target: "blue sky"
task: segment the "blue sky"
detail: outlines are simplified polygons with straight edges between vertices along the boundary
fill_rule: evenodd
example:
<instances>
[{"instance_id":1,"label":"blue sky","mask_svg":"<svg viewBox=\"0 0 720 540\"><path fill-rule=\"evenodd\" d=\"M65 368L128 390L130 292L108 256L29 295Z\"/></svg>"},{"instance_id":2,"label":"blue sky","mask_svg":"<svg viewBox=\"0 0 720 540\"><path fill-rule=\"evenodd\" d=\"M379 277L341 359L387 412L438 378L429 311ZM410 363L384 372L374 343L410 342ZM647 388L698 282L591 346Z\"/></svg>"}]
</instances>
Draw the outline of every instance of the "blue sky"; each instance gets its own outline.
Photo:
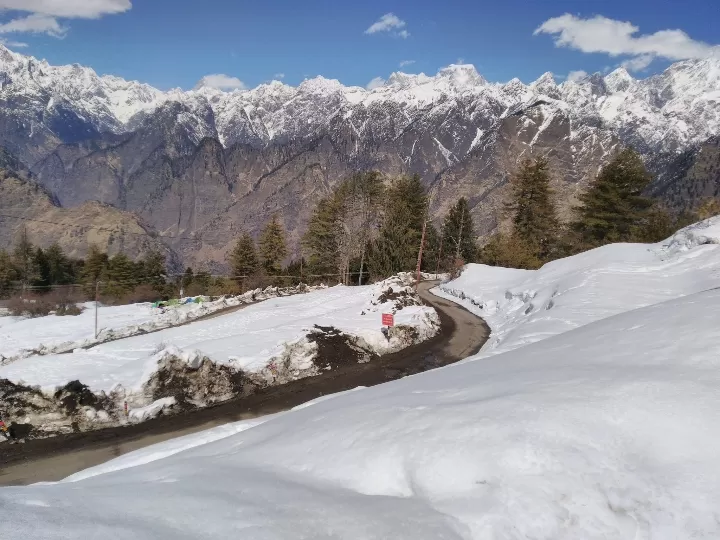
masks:
<instances>
[{"instance_id":1,"label":"blue sky","mask_svg":"<svg viewBox=\"0 0 720 540\"><path fill-rule=\"evenodd\" d=\"M492 81L506 81L516 76L527 83L549 70L561 78L578 71L592 72L612 68L626 62L640 77L663 69L674 60L720 53L720 2L713 0L513 0L377 1L358 2L277 0L268 2L163 0L0 0L0 37L14 50L46 59L53 64L79 63L107 73L146 82L165 90L174 87L191 88L205 75L224 74L226 78L207 79L226 86L243 84L250 87L281 76L285 82L294 85L316 75L339 79L342 83L363 86L376 77L384 78L407 62L402 71L434 74L443 66L460 61L473 64L484 77Z\"/></svg>"}]
</instances>

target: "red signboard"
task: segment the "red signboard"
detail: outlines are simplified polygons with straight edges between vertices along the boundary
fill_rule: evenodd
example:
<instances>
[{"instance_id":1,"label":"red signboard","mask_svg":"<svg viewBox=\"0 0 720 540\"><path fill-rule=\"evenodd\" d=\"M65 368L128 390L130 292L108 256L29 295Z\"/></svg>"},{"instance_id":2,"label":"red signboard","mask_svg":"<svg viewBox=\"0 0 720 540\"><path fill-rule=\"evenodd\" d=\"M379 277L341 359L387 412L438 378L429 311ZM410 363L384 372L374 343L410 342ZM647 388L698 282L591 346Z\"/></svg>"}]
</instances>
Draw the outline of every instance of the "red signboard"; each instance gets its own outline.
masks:
<instances>
[{"instance_id":1,"label":"red signboard","mask_svg":"<svg viewBox=\"0 0 720 540\"><path fill-rule=\"evenodd\" d=\"M394 326L394 318L393 314L382 314L382 324L383 326L387 326L389 327Z\"/></svg>"}]
</instances>

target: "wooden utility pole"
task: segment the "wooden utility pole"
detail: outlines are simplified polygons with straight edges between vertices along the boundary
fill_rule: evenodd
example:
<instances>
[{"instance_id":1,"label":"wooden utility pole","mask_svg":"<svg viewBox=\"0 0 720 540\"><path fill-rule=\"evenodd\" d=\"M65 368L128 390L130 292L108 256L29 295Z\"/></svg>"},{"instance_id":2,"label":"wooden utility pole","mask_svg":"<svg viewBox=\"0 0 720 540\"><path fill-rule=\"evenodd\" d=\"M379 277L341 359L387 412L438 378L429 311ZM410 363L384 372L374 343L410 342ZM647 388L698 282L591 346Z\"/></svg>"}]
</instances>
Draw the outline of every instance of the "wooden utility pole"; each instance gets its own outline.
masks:
<instances>
[{"instance_id":1,"label":"wooden utility pole","mask_svg":"<svg viewBox=\"0 0 720 540\"><path fill-rule=\"evenodd\" d=\"M97 338L98 334L98 314L99 294L99 290L100 282L96 280L95 295L95 338Z\"/></svg>"},{"instance_id":2,"label":"wooden utility pole","mask_svg":"<svg viewBox=\"0 0 720 540\"><path fill-rule=\"evenodd\" d=\"M419 287L420 277L422 258L426 233L427 220L424 220L422 234L417 263L416 274L416 289Z\"/></svg>"}]
</instances>

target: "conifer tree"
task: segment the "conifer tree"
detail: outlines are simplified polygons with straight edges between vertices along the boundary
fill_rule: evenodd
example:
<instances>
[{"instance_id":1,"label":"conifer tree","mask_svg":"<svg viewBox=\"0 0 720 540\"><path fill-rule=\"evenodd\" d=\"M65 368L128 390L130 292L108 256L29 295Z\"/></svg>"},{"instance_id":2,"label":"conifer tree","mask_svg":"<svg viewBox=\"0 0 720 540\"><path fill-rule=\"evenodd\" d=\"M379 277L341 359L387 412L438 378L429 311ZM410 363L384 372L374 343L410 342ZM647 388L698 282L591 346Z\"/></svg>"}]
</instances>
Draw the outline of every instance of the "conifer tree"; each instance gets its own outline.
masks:
<instances>
[{"instance_id":1,"label":"conifer tree","mask_svg":"<svg viewBox=\"0 0 720 540\"><path fill-rule=\"evenodd\" d=\"M302 241L304 250L308 258L308 264L312 273L317 274L333 274L338 267L339 254L338 249L338 224L340 208L335 197L331 196L321 199L318 203L309 221L307 230Z\"/></svg>"},{"instance_id":2,"label":"conifer tree","mask_svg":"<svg viewBox=\"0 0 720 540\"><path fill-rule=\"evenodd\" d=\"M49 280L52 285L63 285L75 282L75 269L73 263L64 253L59 245L56 243L46 249L45 252L49 269Z\"/></svg>"},{"instance_id":3,"label":"conifer tree","mask_svg":"<svg viewBox=\"0 0 720 540\"><path fill-rule=\"evenodd\" d=\"M13 262L19 279L24 286L28 285L39 278L37 267L35 264L35 250L33 245L29 239L26 228L23 228L19 234L13 250Z\"/></svg>"},{"instance_id":4,"label":"conifer tree","mask_svg":"<svg viewBox=\"0 0 720 540\"><path fill-rule=\"evenodd\" d=\"M286 244L285 233L284 229L276 214L270 222L266 225L261 234L259 244L259 251L263 269L267 275L280 275L283 267L283 262L286 257L288 252Z\"/></svg>"},{"instance_id":5,"label":"conifer tree","mask_svg":"<svg viewBox=\"0 0 720 540\"><path fill-rule=\"evenodd\" d=\"M249 233L245 232L241 236L230 254L229 259L233 274L239 281L241 276L251 276L257 274L259 267L259 262L256 247L254 241Z\"/></svg>"},{"instance_id":6,"label":"conifer tree","mask_svg":"<svg viewBox=\"0 0 720 540\"><path fill-rule=\"evenodd\" d=\"M109 259L108 263L101 278L103 282L105 293L116 298L129 291L139 284L137 277L137 266L125 255L121 253Z\"/></svg>"},{"instance_id":7,"label":"conifer tree","mask_svg":"<svg viewBox=\"0 0 720 540\"><path fill-rule=\"evenodd\" d=\"M378 235L372 245L368 260L368 265L372 276L376 278L384 278L400 271L411 271L415 269L422 234L423 224L427 214L427 196L418 176L397 178L384 192L383 218Z\"/></svg>"},{"instance_id":8,"label":"conifer tree","mask_svg":"<svg viewBox=\"0 0 720 540\"><path fill-rule=\"evenodd\" d=\"M513 233L523 245L528 246L539 259L544 260L550 258L559 230L559 223L554 205L551 199L550 179L547 160L543 158L524 161L512 181L512 188L511 201L507 207L512 214Z\"/></svg>"},{"instance_id":9,"label":"conifer tree","mask_svg":"<svg viewBox=\"0 0 720 540\"><path fill-rule=\"evenodd\" d=\"M467 200L462 196L450 210L443 223L443 244L448 252L453 254L456 259L461 259L467 263L475 261L476 255L475 235L473 222Z\"/></svg>"},{"instance_id":10,"label":"conifer tree","mask_svg":"<svg viewBox=\"0 0 720 540\"><path fill-rule=\"evenodd\" d=\"M108 255L100 250L97 246L93 244L89 248L83 268L83 280L89 284L94 283L102 277L108 264Z\"/></svg>"},{"instance_id":11,"label":"conifer tree","mask_svg":"<svg viewBox=\"0 0 720 540\"><path fill-rule=\"evenodd\" d=\"M0 296L6 295L8 292L12 284L19 278L14 265L12 258L8 252L0 248Z\"/></svg>"},{"instance_id":12,"label":"conifer tree","mask_svg":"<svg viewBox=\"0 0 720 540\"><path fill-rule=\"evenodd\" d=\"M651 177L648 173L639 154L627 147L603 168L587 192L580 197L582 205L578 210L578 218L571 227L578 232L587 247L594 247L606 243L628 241L632 240L635 227L646 218L653 203L652 199L642 196L643 191L651 181Z\"/></svg>"},{"instance_id":13,"label":"conifer tree","mask_svg":"<svg viewBox=\"0 0 720 540\"><path fill-rule=\"evenodd\" d=\"M35 269L35 274L33 277L32 286L46 288L53 284L52 283L50 273L50 267L48 259L44 251L39 247L37 247L34 252L32 262Z\"/></svg>"}]
</instances>

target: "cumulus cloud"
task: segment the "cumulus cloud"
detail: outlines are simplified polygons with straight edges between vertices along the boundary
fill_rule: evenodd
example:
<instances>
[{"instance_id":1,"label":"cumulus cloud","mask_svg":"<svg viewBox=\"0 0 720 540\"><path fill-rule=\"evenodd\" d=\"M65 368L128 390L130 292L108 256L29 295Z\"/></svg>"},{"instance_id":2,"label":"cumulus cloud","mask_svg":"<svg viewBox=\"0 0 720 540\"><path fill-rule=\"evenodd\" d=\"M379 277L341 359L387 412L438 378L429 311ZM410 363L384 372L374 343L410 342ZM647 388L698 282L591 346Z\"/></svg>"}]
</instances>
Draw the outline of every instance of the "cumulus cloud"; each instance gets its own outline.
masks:
<instances>
[{"instance_id":1,"label":"cumulus cloud","mask_svg":"<svg viewBox=\"0 0 720 540\"><path fill-rule=\"evenodd\" d=\"M132 5L130 0L0 0L0 9L28 12L63 18L98 18L105 15L122 13L131 9Z\"/></svg>"},{"instance_id":2,"label":"cumulus cloud","mask_svg":"<svg viewBox=\"0 0 720 540\"><path fill-rule=\"evenodd\" d=\"M240 79L223 74L212 74L204 77L200 80L196 86L196 88L207 87L225 91L234 90L244 90L248 88Z\"/></svg>"},{"instance_id":3,"label":"cumulus cloud","mask_svg":"<svg viewBox=\"0 0 720 540\"><path fill-rule=\"evenodd\" d=\"M569 13L546 21L534 31L534 35L543 34L553 35L556 46L569 48L588 53L604 53L614 57L624 55L634 56L628 63L632 66L641 66L637 69L645 69L655 57L674 61L688 59L699 59L714 56L720 57L720 46L694 40L681 30L663 30L650 34L638 34L640 28L627 21L621 21L598 15L591 18L581 18Z\"/></svg>"},{"instance_id":4,"label":"cumulus cloud","mask_svg":"<svg viewBox=\"0 0 720 540\"><path fill-rule=\"evenodd\" d=\"M417 61L413 60L404 60L399 63L399 67L405 67L413 64Z\"/></svg>"},{"instance_id":5,"label":"cumulus cloud","mask_svg":"<svg viewBox=\"0 0 720 540\"><path fill-rule=\"evenodd\" d=\"M378 20L365 30L365 34L373 34L381 32L389 32L404 39L405 39L411 35L406 28L406 22L392 13L387 13L378 19Z\"/></svg>"},{"instance_id":6,"label":"cumulus cloud","mask_svg":"<svg viewBox=\"0 0 720 540\"><path fill-rule=\"evenodd\" d=\"M566 80L576 82L581 80L588 76L588 72L581 70L577 70L575 71L571 71L568 75Z\"/></svg>"},{"instance_id":7,"label":"cumulus cloud","mask_svg":"<svg viewBox=\"0 0 720 540\"><path fill-rule=\"evenodd\" d=\"M382 87L385 83L387 81L381 77L375 77L366 85L366 89L371 90Z\"/></svg>"},{"instance_id":8,"label":"cumulus cloud","mask_svg":"<svg viewBox=\"0 0 720 540\"><path fill-rule=\"evenodd\" d=\"M64 36L67 30L59 24L56 18L38 14L34 14L26 17L14 19L6 23L0 24L0 34L21 32L28 33L44 33L56 37L60 37Z\"/></svg>"},{"instance_id":9,"label":"cumulus cloud","mask_svg":"<svg viewBox=\"0 0 720 540\"><path fill-rule=\"evenodd\" d=\"M62 25L58 19L71 19L75 18L90 19L96 19L106 15L118 14L132 9L131 0L0 0L0 10L17 11L30 14L0 23L0 33L22 32L27 33L41 33L57 37L63 37L68 29Z\"/></svg>"}]
</instances>

